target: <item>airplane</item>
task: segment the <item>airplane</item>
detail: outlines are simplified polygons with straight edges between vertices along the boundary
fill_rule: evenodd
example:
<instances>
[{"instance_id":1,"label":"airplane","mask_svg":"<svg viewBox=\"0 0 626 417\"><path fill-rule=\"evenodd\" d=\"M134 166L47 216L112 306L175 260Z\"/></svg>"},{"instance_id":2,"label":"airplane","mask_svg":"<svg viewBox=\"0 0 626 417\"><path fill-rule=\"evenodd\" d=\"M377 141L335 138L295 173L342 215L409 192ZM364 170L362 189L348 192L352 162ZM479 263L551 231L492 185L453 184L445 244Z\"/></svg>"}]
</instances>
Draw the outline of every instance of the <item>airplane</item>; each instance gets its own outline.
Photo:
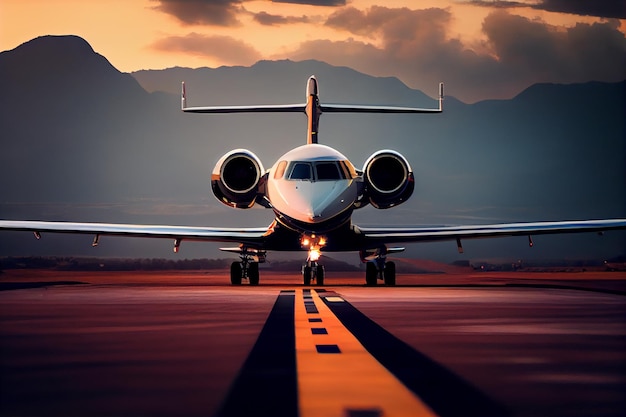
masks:
<instances>
[{"instance_id":1,"label":"airplane","mask_svg":"<svg viewBox=\"0 0 626 417\"><path fill-rule=\"evenodd\" d=\"M255 153L245 149L235 149L222 156L211 173L211 185L214 195L221 203L236 209L247 209L257 205L274 211L274 219L268 227L252 228L220 228L183 226L0 220L0 230L32 231L38 240L43 232L89 234L94 235L92 246L97 246L101 235L109 235L173 239L176 253L183 240L233 243L238 246L219 248L224 251L237 253L241 260L230 265L230 283L239 286L245 278L252 285L259 285L259 263L265 263L268 251L306 251L307 258L302 270L303 285L324 285L325 270L319 261L322 252L355 251L366 264L365 285L374 286L380 281L389 286L397 284L395 262L386 259L389 254L400 252L405 248L388 245L415 242L456 241L458 251L463 253L462 240L508 236L527 236L531 247L533 235L626 229L626 219L609 219L428 227L360 227L352 222L352 212L368 205L381 210L393 208L407 201L414 191L414 175L408 160L397 151L385 149L374 152L365 162L362 169L357 169L346 156L331 147L318 143L320 114L341 112L372 113L438 114L443 111L444 89L442 82L439 86L438 108L424 108L339 104L322 104L319 99L319 85L314 75L306 83L306 102L298 104L188 107L184 81L181 87L181 108L182 112L207 114L259 112L298 112L307 115L307 140L305 144L288 151L267 171Z\"/></svg>"}]
</instances>

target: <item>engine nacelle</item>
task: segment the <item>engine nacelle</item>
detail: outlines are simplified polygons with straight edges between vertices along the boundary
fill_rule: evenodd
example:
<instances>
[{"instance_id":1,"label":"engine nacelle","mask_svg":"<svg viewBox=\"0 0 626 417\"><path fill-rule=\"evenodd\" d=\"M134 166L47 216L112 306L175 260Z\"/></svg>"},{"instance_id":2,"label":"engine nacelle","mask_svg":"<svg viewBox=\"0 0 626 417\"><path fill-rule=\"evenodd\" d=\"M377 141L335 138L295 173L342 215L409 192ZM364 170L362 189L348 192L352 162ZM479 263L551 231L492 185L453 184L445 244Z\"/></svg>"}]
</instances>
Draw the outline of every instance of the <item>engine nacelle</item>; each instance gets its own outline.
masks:
<instances>
[{"instance_id":1,"label":"engine nacelle","mask_svg":"<svg viewBox=\"0 0 626 417\"><path fill-rule=\"evenodd\" d=\"M370 156L364 165L363 171L363 175L366 186L365 192L370 204L374 207L380 209L386 209L395 206L404 202L412 195L414 188L414 176L411 168L407 160L400 153L390 150L381 150Z\"/></svg>"},{"instance_id":2,"label":"engine nacelle","mask_svg":"<svg viewBox=\"0 0 626 417\"><path fill-rule=\"evenodd\" d=\"M238 208L249 208L253 206L260 191L259 187L265 171L261 161L255 154L250 151L243 149L236 149L223 156L217 163L212 173L211 180L211 184L214 195L221 202L231 207Z\"/></svg>"}]
</instances>

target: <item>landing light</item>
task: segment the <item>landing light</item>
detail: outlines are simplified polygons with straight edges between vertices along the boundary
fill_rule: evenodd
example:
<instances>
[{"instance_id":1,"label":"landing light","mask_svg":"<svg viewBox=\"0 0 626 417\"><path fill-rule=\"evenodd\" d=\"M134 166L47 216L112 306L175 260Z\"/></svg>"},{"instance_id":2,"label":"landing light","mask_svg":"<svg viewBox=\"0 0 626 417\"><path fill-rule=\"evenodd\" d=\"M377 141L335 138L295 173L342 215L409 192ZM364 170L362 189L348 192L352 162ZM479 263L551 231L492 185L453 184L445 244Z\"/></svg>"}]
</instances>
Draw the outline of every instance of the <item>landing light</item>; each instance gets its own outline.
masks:
<instances>
[{"instance_id":1,"label":"landing light","mask_svg":"<svg viewBox=\"0 0 626 417\"><path fill-rule=\"evenodd\" d=\"M327 244L327 239L322 236L317 236L313 234L309 236L307 235L303 235L300 240L301 246L303 248L319 249Z\"/></svg>"},{"instance_id":2,"label":"landing light","mask_svg":"<svg viewBox=\"0 0 626 417\"><path fill-rule=\"evenodd\" d=\"M321 255L320 251L317 249L311 249L309 252L309 261L313 262L317 262L319 259Z\"/></svg>"}]
</instances>

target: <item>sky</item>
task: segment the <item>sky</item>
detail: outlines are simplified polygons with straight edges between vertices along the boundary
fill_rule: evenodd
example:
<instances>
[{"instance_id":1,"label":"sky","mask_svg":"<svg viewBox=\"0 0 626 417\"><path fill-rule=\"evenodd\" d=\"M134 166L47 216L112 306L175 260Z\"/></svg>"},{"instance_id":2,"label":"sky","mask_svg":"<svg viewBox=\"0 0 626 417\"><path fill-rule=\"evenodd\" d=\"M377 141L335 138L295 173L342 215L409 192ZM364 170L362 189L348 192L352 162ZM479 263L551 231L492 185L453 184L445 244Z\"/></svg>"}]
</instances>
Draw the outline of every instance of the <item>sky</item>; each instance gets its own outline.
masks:
<instances>
[{"instance_id":1,"label":"sky","mask_svg":"<svg viewBox=\"0 0 626 417\"><path fill-rule=\"evenodd\" d=\"M622 0L531 0L509 1L487 0L129 0L3 0L0 4L0 51L9 50L37 36L70 34L81 36L121 71L183 67L249 66L260 60L289 59L293 60L318 59L334 65L347 66L371 75L397 77L410 87L435 95L438 81L446 81L447 93L467 103L496 98L510 98L537 82L570 83L593 81L616 82L626 78L626 3Z\"/></svg>"}]
</instances>

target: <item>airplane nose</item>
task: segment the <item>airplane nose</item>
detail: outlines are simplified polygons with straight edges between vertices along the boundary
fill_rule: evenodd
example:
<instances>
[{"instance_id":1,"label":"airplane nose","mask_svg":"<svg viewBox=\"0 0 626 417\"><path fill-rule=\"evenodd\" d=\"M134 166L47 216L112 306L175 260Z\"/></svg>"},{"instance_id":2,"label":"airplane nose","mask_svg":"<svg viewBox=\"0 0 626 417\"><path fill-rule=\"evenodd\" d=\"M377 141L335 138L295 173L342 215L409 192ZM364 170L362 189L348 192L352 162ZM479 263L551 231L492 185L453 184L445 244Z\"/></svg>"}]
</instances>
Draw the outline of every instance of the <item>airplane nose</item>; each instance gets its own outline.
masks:
<instances>
[{"instance_id":1,"label":"airplane nose","mask_svg":"<svg viewBox=\"0 0 626 417\"><path fill-rule=\"evenodd\" d=\"M346 191L345 184L341 184L336 182L330 183L318 182L311 185L312 189L307 202L306 213L311 222L321 221L332 217L345 209L344 199L341 198L342 193Z\"/></svg>"},{"instance_id":2,"label":"airplane nose","mask_svg":"<svg viewBox=\"0 0 626 417\"><path fill-rule=\"evenodd\" d=\"M287 216L303 222L315 224L329 220L350 208L356 198L356 184L349 180L327 181L288 181L277 183L277 194L273 194L272 201L276 209Z\"/></svg>"}]
</instances>

